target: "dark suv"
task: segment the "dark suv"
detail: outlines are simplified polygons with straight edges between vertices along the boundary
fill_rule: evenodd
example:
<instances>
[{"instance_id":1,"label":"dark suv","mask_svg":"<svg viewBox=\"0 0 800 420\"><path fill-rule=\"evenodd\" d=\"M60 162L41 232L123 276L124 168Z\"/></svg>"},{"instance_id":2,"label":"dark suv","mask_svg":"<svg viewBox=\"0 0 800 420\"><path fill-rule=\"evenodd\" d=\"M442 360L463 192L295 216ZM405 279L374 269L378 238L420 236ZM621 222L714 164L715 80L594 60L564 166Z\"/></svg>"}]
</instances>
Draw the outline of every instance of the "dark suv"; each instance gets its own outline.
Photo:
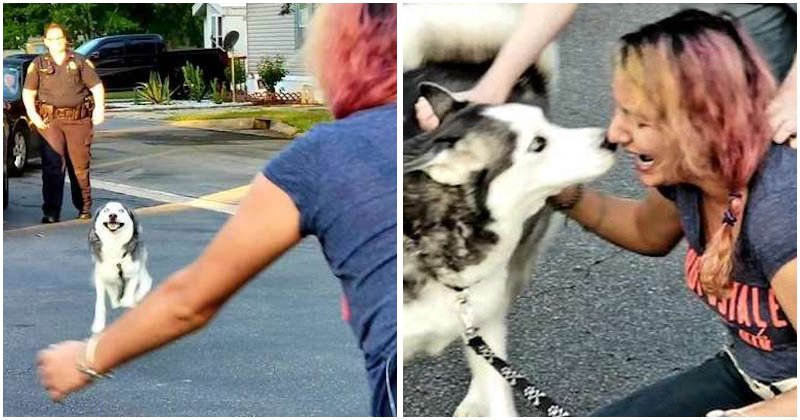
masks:
<instances>
[{"instance_id":1,"label":"dark suv","mask_svg":"<svg viewBox=\"0 0 800 420\"><path fill-rule=\"evenodd\" d=\"M162 37L156 34L127 34L101 37L89 40L74 50L92 61L107 91L127 90L135 88L139 82L147 82L152 71L158 73L163 77L169 78L172 87L180 87L183 83L182 68L187 62L202 68L205 81L209 84L214 78L225 81L225 71L228 61L226 53L220 49L209 49L197 48L168 50Z\"/></svg>"},{"instance_id":2,"label":"dark suv","mask_svg":"<svg viewBox=\"0 0 800 420\"><path fill-rule=\"evenodd\" d=\"M6 153L4 157L8 166L8 174L12 176L21 175L25 169L29 161L40 156L41 138L37 130L29 125L29 122L22 99L22 90L28 66L37 56L28 54L19 54L3 58L3 76L4 124L7 123L9 134L4 139Z\"/></svg>"}]
</instances>

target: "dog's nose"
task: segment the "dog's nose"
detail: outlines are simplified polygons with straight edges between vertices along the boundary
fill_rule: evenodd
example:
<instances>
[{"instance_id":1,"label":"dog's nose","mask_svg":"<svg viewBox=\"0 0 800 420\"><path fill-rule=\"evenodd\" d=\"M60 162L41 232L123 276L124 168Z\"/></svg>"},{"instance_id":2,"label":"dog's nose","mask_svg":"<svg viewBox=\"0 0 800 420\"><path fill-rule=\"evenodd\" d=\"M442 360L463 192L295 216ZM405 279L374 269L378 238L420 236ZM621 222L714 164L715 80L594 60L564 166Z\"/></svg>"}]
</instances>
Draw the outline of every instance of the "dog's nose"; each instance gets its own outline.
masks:
<instances>
[{"instance_id":1,"label":"dog's nose","mask_svg":"<svg viewBox=\"0 0 800 420\"><path fill-rule=\"evenodd\" d=\"M617 144L613 142L609 141L608 137L606 136L605 136L602 143L601 144L601 148L603 148L609 150L613 152L617 150Z\"/></svg>"},{"instance_id":2,"label":"dog's nose","mask_svg":"<svg viewBox=\"0 0 800 420\"><path fill-rule=\"evenodd\" d=\"M109 215L109 220L112 222L116 221L117 217L117 215L113 213Z\"/></svg>"}]
</instances>

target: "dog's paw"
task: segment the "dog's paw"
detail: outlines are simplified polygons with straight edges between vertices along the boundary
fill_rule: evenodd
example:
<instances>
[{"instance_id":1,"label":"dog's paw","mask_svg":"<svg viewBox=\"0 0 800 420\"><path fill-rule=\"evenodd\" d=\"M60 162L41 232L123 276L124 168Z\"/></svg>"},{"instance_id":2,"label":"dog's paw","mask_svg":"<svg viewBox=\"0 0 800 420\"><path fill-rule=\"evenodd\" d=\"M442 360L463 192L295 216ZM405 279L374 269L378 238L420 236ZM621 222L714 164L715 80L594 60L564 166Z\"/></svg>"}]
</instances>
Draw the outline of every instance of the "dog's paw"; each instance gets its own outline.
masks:
<instances>
[{"instance_id":1,"label":"dog's paw","mask_svg":"<svg viewBox=\"0 0 800 420\"><path fill-rule=\"evenodd\" d=\"M119 303L119 306L126 308L132 308L136 306L136 301L131 297L130 299L126 298L122 299Z\"/></svg>"},{"instance_id":2,"label":"dog's paw","mask_svg":"<svg viewBox=\"0 0 800 420\"><path fill-rule=\"evenodd\" d=\"M452 417L485 417L489 415L489 411L487 406L471 399L470 400L469 396L463 400L456 409Z\"/></svg>"}]
</instances>

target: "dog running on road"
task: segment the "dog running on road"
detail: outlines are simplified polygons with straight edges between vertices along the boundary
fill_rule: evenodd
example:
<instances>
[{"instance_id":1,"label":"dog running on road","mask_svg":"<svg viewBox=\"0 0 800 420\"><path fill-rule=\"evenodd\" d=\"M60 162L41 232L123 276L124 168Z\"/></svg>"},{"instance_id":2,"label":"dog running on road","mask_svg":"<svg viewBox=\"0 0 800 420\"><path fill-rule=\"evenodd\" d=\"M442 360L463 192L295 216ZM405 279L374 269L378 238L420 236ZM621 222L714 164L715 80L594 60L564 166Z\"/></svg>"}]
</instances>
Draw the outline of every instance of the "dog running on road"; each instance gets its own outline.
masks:
<instances>
[{"instance_id":1,"label":"dog running on road","mask_svg":"<svg viewBox=\"0 0 800 420\"><path fill-rule=\"evenodd\" d=\"M107 294L112 308L133 307L141 301L151 288L152 280L146 268L147 253L141 240L141 228L131 210L117 202L108 202L95 212L93 225L89 233L89 246L94 264L93 279L96 291L96 298L94 320L91 327L92 334L100 333L105 327L106 317L105 294Z\"/></svg>"}]
</instances>

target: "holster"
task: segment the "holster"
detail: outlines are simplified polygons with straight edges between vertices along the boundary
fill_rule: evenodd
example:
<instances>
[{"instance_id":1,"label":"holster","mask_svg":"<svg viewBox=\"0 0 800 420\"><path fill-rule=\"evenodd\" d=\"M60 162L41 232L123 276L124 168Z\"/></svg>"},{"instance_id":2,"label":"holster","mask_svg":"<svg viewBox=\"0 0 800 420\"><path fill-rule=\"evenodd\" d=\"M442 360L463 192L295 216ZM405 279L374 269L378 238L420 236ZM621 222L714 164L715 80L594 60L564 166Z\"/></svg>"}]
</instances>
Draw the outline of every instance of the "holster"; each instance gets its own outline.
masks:
<instances>
[{"instance_id":1,"label":"holster","mask_svg":"<svg viewBox=\"0 0 800 420\"><path fill-rule=\"evenodd\" d=\"M52 105L43 102L37 99L35 103L36 110L46 124L53 120L52 119L54 108Z\"/></svg>"},{"instance_id":2,"label":"holster","mask_svg":"<svg viewBox=\"0 0 800 420\"><path fill-rule=\"evenodd\" d=\"M77 120L89 117L91 116L94 108L94 100L92 96L87 96L82 103L74 107L58 107L39 101L36 102L37 111L46 123L56 119Z\"/></svg>"}]
</instances>

